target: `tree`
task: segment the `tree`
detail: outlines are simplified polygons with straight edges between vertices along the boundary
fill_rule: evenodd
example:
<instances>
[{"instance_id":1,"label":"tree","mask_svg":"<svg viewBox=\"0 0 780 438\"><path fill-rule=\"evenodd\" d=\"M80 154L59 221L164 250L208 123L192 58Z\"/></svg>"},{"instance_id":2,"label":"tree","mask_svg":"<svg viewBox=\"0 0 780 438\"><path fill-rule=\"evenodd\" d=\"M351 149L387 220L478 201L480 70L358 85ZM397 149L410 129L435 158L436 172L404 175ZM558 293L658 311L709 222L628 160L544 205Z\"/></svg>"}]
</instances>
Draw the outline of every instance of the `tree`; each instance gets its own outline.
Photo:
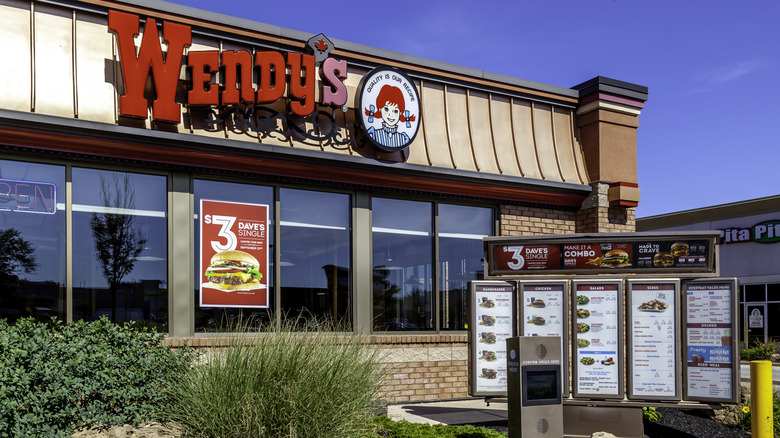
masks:
<instances>
[{"instance_id":1,"label":"tree","mask_svg":"<svg viewBox=\"0 0 780 438\"><path fill-rule=\"evenodd\" d=\"M18 286L20 280L19 275L21 270L26 273L34 272L38 267L34 254L34 250L29 242L23 239L19 230L12 228L4 230L0 230L0 290L2 292L15 290Z\"/></svg>"},{"instance_id":2,"label":"tree","mask_svg":"<svg viewBox=\"0 0 780 438\"><path fill-rule=\"evenodd\" d=\"M128 211L134 209L134 188L127 174L121 181L115 173L112 184L101 177L101 200L106 209L106 213L93 213L90 222L95 245L96 254L102 269L102 274L108 283L112 301L112 320L116 322L117 293L123 278L133 271L136 259L143 250L147 240L141 236L135 222L135 217Z\"/></svg>"}]
</instances>

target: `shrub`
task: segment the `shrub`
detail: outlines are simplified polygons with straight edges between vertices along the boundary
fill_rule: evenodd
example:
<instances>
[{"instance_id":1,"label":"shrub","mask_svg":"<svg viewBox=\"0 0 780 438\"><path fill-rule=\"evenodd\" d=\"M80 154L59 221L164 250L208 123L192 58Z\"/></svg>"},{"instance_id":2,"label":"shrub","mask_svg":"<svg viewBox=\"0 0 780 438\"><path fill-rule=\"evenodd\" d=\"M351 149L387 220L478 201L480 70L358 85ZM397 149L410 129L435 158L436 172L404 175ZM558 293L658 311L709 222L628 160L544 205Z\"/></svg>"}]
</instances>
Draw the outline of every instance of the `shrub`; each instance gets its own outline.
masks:
<instances>
[{"instance_id":1,"label":"shrub","mask_svg":"<svg viewBox=\"0 0 780 438\"><path fill-rule=\"evenodd\" d=\"M0 436L67 436L76 428L98 424L107 425L144 422L160 418L154 412L170 402L165 388L170 387L192 361L193 355L189 350L173 351L161 345L162 334L144 330L137 330L130 324L114 324L105 318L89 323L82 321L66 324L56 319L46 325L31 318L22 319L11 325L0 319Z\"/></svg>"},{"instance_id":2,"label":"shrub","mask_svg":"<svg viewBox=\"0 0 780 438\"><path fill-rule=\"evenodd\" d=\"M659 421L662 417L662 413L658 412L656 408L650 407L642 407L642 411L643 417L646 420L655 422Z\"/></svg>"},{"instance_id":3,"label":"shrub","mask_svg":"<svg viewBox=\"0 0 780 438\"><path fill-rule=\"evenodd\" d=\"M775 437L780 436L780 391L773 391L773 428ZM750 431L751 429L751 415L750 400L748 399L742 407L740 413L737 426L743 430Z\"/></svg>"},{"instance_id":4,"label":"shrub","mask_svg":"<svg viewBox=\"0 0 780 438\"><path fill-rule=\"evenodd\" d=\"M777 342L770 340L765 343L758 340L755 340L752 347L744 350L740 350L740 358L743 360L771 360L772 356L777 352Z\"/></svg>"},{"instance_id":5,"label":"shrub","mask_svg":"<svg viewBox=\"0 0 780 438\"><path fill-rule=\"evenodd\" d=\"M410 437L419 438L506 438L506 434L486 428L469 425L460 426L450 425L435 425L411 423L406 421L392 421L384 415L375 419L381 428L380 436L394 438L406 438Z\"/></svg>"},{"instance_id":6,"label":"shrub","mask_svg":"<svg viewBox=\"0 0 780 438\"><path fill-rule=\"evenodd\" d=\"M171 396L179 401L169 412L170 419L184 427L192 437L291 437L342 438L368 436L373 429L374 404L383 376L377 360L378 350L372 348L356 335L333 333L334 327L324 324L314 327L298 327L294 320L277 329L272 326L260 327L267 332L230 334L227 347L213 351L201 364L191 369L184 383L172 389Z\"/></svg>"}]
</instances>

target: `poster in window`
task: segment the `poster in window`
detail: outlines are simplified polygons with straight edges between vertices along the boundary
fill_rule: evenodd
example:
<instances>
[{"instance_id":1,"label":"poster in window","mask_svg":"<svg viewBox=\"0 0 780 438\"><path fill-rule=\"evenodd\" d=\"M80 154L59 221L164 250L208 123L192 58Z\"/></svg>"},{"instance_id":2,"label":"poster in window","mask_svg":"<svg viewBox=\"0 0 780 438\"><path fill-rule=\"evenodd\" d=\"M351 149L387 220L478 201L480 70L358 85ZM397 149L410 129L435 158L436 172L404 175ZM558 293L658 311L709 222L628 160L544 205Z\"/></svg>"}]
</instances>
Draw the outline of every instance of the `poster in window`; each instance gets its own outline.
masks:
<instances>
[{"instance_id":1,"label":"poster in window","mask_svg":"<svg viewBox=\"0 0 780 438\"><path fill-rule=\"evenodd\" d=\"M268 284L268 205L205 200L201 200L199 221L201 233L200 264L200 307L224 307L265 308L269 307Z\"/></svg>"}]
</instances>

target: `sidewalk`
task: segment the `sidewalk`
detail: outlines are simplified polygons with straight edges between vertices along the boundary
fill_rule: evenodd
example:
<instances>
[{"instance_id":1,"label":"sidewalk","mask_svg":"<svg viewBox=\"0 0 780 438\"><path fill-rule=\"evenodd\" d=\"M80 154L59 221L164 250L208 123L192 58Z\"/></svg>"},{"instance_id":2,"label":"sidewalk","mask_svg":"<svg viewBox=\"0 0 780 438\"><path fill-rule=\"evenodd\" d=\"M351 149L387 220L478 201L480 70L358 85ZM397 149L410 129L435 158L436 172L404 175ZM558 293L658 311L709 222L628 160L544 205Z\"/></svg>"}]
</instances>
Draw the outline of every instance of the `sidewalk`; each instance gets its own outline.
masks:
<instances>
[{"instance_id":1,"label":"sidewalk","mask_svg":"<svg viewBox=\"0 0 780 438\"><path fill-rule=\"evenodd\" d=\"M485 423L503 421L507 421L507 407L505 399L493 399L488 407L484 398L473 398L469 399L449 401L412 403L388 406L388 417L397 421L404 420L415 423L442 424L452 425Z\"/></svg>"}]
</instances>

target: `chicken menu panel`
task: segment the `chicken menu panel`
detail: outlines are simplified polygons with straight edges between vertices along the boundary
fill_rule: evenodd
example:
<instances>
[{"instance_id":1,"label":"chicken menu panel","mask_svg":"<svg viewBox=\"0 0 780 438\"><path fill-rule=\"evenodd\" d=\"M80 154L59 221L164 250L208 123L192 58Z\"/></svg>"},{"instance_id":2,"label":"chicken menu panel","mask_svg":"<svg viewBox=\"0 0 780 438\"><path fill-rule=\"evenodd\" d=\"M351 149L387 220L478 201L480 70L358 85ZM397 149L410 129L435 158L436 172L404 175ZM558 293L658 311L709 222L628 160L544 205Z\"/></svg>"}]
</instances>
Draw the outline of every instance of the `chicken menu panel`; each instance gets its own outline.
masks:
<instances>
[{"instance_id":1,"label":"chicken menu panel","mask_svg":"<svg viewBox=\"0 0 780 438\"><path fill-rule=\"evenodd\" d=\"M629 321L628 331L630 338L631 353L629 356L631 361L629 397L647 399L679 399L676 342L677 283L637 282L629 281Z\"/></svg>"},{"instance_id":2,"label":"chicken menu panel","mask_svg":"<svg viewBox=\"0 0 780 438\"><path fill-rule=\"evenodd\" d=\"M472 375L472 389L473 395L488 395L505 393L507 389L507 365L506 340L514 335L513 303L514 287L509 284L488 284L472 283L473 291L471 298L474 319L472 345L473 364Z\"/></svg>"},{"instance_id":3,"label":"chicken menu panel","mask_svg":"<svg viewBox=\"0 0 780 438\"><path fill-rule=\"evenodd\" d=\"M707 400L734 400L735 359L732 343L733 335L732 305L734 298L734 282L693 282L685 285L686 312L687 314L685 339L686 343L686 366L687 398Z\"/></svg>"},{"instance_id":4,"label":"chicken menu panel","mask_svg":"<svg viewBox=\"0 0 780 438\"><path fill-rule=\"evenodd\" d=\"M523 319L524 323L520 329L522 336L558 336L563 339L566 328L564 318L564 285L560 283L537 284L523 284L521 298Z\"/></svg>"},{"instance_id":5,"label":"chicken menu panel","mask_svg":"<svg viewBox=\"0 0 780 438\"><path fill-rule=\"evenodd\" d=\"M622 372L622 345L620 334L622 330L621 313L621 281L614 281L580 283L575 281L573 285L573 345L577 352L574 356L575 396L586 396L600 398L621 397L623 393L621 376Z\"/></svg>"}]
</instances>

